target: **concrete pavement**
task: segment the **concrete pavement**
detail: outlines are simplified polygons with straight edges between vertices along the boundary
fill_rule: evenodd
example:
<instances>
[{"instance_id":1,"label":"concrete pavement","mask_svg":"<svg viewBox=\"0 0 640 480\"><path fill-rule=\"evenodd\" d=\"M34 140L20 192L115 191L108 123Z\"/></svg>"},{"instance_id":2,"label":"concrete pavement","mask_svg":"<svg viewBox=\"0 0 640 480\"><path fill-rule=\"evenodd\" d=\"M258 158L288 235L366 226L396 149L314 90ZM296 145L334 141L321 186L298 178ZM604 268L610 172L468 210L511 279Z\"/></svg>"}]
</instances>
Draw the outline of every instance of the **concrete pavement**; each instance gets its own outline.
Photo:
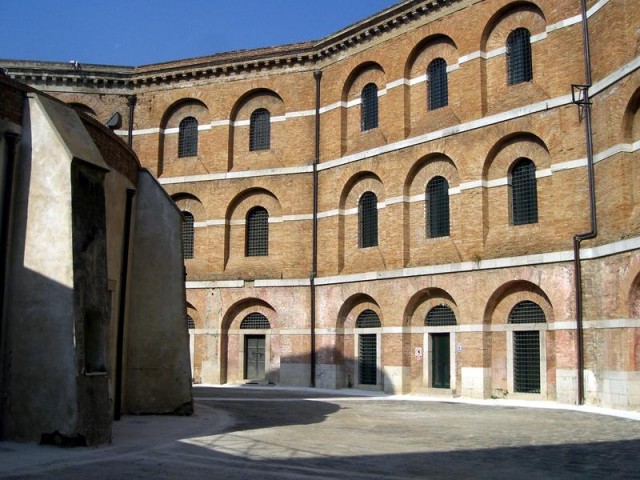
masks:
<instances>
[{"instance_id":1,"label":"concrete pavement","mask_svg":"<svg viewBox=\"0 0 640 480\"><path fill-rule=\"evenodd\" d=\"M559 406L545 403L536 408L505 400L469 402L411 397L391 397L380 394L271 387L199 387L194 388L197 414L192 417L128 416L114 424L113 444L107 447L64 449L6 442L0 444L0 478L116 479L121 478L177 479L212 478L389 478L549 478L640 478L640 412L611 412L595 408ZM622 414L625 418L600 413Z\"/></svg>"}]
</instances>

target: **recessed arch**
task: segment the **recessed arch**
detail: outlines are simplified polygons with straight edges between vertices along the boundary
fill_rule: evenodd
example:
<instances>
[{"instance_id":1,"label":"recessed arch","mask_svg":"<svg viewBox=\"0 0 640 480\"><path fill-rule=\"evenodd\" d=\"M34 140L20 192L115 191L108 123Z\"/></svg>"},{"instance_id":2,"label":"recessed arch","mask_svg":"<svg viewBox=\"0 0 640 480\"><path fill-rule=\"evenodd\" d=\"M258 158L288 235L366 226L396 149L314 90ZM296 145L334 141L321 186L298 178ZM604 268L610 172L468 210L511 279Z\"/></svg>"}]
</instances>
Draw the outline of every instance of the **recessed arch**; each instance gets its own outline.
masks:
<instances>
[{"instance_id":1,"label":"recessed arch","mask_svg":"<svg viewBox=\"0 0 640 480\"><path fill-rule=\"evenodd\" d=\"M506 135L495 142L488 152L484 163L482 176L483 180L492 180L497 178L501 178L506 176L514 160L518 158L527 158L533 161L537 169L550 168L551 164L551 160L549 150L545 142L538 136L531 132L518 131Z\"/></svg>"}]
</instances>

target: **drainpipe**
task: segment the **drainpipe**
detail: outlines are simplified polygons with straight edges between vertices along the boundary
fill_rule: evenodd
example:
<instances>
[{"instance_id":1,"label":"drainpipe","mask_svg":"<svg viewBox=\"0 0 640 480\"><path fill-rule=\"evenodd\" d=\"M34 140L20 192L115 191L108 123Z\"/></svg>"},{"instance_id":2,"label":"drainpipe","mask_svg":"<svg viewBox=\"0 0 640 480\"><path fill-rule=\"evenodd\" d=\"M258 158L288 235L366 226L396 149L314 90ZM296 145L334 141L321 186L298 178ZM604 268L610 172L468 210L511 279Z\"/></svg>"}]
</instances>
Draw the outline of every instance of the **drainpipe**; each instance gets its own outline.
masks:
<instances>
[{"instance_id":1,"label":"drainpipe","mask_svg":"<svg viewBox=\"0 0 640 480\"><path fill-rule=\"evenodd\" d=\"M310 365L310 386L316 387L316 337L315 333L316 327L316 302L315 279L317 275L318 239L318 173L317 168L320 156L320 86L322 75L322 70L315 70L313 74L316 84L315 132L315 147L313 167L313 203L312 226L312 268L310 278Z\"/></svg>"},{"instance_id":2,"label":"drainpipe","mask_svg":"<svg viewBox=\"0 0 640 480\"><path fill-rule=\"evenodd\" d=\"M594 172L593 151L593 136L591 120L591 103L589 95L589 89L592 83L587 12L586 0L581 0L582 14L583 43L586 84L580 87L582 94L579 103L583 110L585 126L589 192L591 229L587 232L579 233L573 236L576 303L576 327L578 386L578 405L582 405L584 401L584 345L583 322L582 275L580 259L580 246L582 241L595 238L597 234L596 202Z\"/></svg>"},{"instance_id":3,"label":"drainpipe","mask_svg":"<svg viewBox=\"0 0 640 480\"><path fill-rule=\"evenodd\" d=\"M132 147L133 137L134 112L137 101L137 95L129 95L127 98L129 109L129 115L128 138L128 143L129 147Z\"/></svg>"}]
</instances>

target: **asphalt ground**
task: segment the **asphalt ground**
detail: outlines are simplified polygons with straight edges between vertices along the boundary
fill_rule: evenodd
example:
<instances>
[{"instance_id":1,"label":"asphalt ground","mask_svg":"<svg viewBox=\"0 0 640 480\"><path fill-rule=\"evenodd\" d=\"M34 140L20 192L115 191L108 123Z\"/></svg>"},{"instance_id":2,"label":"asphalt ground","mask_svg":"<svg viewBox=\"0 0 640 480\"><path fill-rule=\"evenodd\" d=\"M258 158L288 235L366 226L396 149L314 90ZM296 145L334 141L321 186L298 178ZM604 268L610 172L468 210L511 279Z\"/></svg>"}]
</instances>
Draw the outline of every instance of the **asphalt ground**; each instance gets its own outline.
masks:
<instances>
[{"instance_id":1,"label":"asphalt ground","mask_svg":"<svg viewBox=\"0 0 640 480\"><path fill-rule=\"evenodd\" d=\"M251 478L282 479L324 478L355 479L382 478L460 479L640 479L640 412L613 412L603 409L530 403L502 401L452 401L414 397L394 397L377 394L356 395L353 391L330 391L249 386L227 387L201 387L194 387L196 414L191 417L152 416L127 416L114 424L112 445L98 448L62 448L5 442L0 443L0 479L247 479Z\"/></svg>"}]
</instances>

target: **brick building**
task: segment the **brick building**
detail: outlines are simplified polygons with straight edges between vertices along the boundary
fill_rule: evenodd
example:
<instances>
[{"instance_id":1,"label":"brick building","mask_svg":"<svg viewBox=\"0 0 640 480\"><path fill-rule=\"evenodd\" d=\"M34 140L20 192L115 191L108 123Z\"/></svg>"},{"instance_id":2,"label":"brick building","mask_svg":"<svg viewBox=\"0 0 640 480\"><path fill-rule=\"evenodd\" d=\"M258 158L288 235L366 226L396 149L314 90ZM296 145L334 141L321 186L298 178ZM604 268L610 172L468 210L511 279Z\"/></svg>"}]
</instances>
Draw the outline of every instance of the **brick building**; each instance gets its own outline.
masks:
<instances>
[{"instance_id":1,"label":"brick building","mask_svg":"<svg viewBox=\"0 0 640 480\"><path fill-rule=\"evenodd\" d=\"M640 129L640 3L630 0L586 1L590 52L585 54L581 1L407 0L318 41L135 67L1 61L12 77L46 91L105 122L117 111L123 118L122 135L133 135L133 148L185 213L184 240L188 310L195 382L223 383L259 380L288 385L366 388L405 393L438 393L451 396L544 399L635 409L640 408L640 194ZM136 95L136 106L126 104L129 95Z\"/></svg>"}]
</instances>

